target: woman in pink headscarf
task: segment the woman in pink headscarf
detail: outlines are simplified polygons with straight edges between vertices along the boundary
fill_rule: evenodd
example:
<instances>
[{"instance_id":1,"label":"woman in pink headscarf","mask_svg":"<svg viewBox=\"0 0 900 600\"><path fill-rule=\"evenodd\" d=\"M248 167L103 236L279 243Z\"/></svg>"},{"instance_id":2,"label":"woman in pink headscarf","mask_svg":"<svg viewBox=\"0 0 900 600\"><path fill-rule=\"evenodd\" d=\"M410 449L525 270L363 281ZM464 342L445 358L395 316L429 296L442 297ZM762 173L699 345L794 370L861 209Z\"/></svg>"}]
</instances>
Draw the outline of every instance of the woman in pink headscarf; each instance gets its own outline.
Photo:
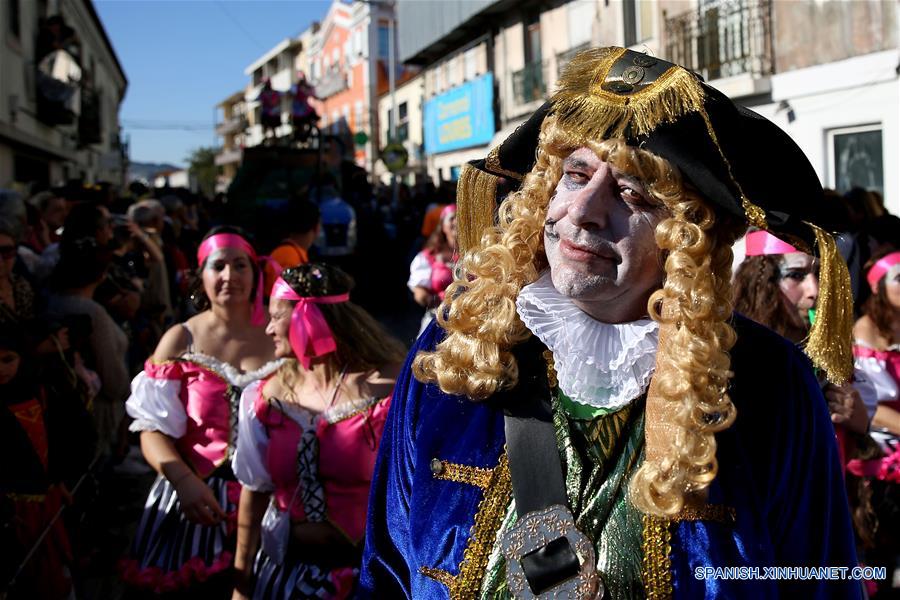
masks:
<instances>
[{"instance_id":1,"label":"woman in pink headscarf","mask_svg":"<svg viewBox=\"0 0 900 600\"><path fill-rule=\"evenodd\" d=\"M767 232L761 230L748 233L745 239L746 257L736 272L733 290L735 303L734 310L768 327L798 345L804 342L813 321L819 293L818 260ZM840 447L843 454L845 430L860 434L867 433L870 415L874 412L874 388L869 378L857 370L853 377L853 382L838 386L822 381L823 389L836 430Z\"/></svg>"},{"instance_id":2,"label":"woman in pink headscarf","mask_svg":"<svg viewBox=\"0 0 900 600\"><path fill-rule=\"evenodd\" d=\"M436 307L443 301L446 289L453 280L453 272L458 256L456 217L456 204L446 205L441 212L438 225L425 243L424 248L416 255L411 264L408 286L413 293L415 301L427 310L422 320L421 331L425 328L433 317Z\"/></svg>"},{"instance_id":3,"label":"woman in pink headscarf","mask_svg":"<svg viewBox=\"0 0 900 600\"><path fill-rule=\"evenodd\" d=\"M271 319L267 331L275 342L276 356L287 359L275 375L248 386L242 394L238 443L233 462L235 474L244 486L240 506L236 560L237 583L233 598L275 599L312 598L346 598L353 593L365 527L368 495L376 454L388 409L391 392L405 354L404 347L384 330L367 312L348 299L353 280L339 269L322 264L308 264L286 269L273 287L269 310Z\"/></svg>"},{"instance_id":4,"label":"woman in pink headscarf","mask_svg":"<svg viewBox=\"0 0 900 600\"><path fill-rule=\"evenodd\" d=\"M878 384L878 406L872 424L874 428L882 428L895 436L900 436L900 394L897 389L900 382L900 252L894 251L876 258L868 271L867 278L872 294L863 307L863 315L854 326L855 345L854 349L857 365L865 370Z\"/></svg>"},{"instance_id":5,"label":"woman in pink headscarf","mask_svg":"<svg viewBox=\"0 0 900 600\"><path fill-rule=\"evenodd\" d=\"M262 301L261 271L255 250L238 229L222 227L210 232L198 249L199 289L192 297L202 312L183 323L172 327L161 340L152 357L132 383L132 394L126 404L128 413L134 420L130 430L141 432L141 445L146 460L159 474L149 494L130 555L122 561L123 580L153 595L190 589L204 598L227 597L230 590L236 513L240 487L233 475L230 459L237 442L238 399L242 388L276 370L280 363L274 360L272 343L265 334L266 316Z\"/></svg>"}]
</instances>

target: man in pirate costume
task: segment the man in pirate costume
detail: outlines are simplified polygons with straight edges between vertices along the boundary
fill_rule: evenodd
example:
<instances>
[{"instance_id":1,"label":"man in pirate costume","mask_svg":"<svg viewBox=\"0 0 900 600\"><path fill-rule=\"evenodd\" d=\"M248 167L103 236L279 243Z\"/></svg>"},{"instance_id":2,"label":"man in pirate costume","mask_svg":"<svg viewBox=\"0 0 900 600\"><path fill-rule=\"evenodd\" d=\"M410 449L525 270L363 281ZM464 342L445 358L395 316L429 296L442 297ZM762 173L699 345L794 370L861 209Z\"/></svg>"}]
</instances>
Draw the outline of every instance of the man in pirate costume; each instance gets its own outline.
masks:
<instances>
[{"instance_id":1,"label":"man in pirate costume","mask_svg":"<svg viewBox=\"0 0 900 600\"><path fill-rule=\"evenodd\" d=\"M822 191L815 172L799 148L772 123L734 103L680 66L620 48L586 50L569 63L551 100L484 160L467 165L459 182L459 236L464 257L436 320L420 337L398 381L375 472L361 578L362 596L380 598L856 598L861 590L849 573L857 559L830 418L812 367L841 383L851 372L849 279L830 235L815 226L815 205ZM750 224L820 256L821 289L816 322L802 355L789 341L731 311L731 246ZM495 208L499 178L520 180L520 187ZM846 566L846 581L803 569ZM795 571L765 571L766 567L795 567ZM752 569L727 573L716 567Z\"/></svg>"}]
</instances>

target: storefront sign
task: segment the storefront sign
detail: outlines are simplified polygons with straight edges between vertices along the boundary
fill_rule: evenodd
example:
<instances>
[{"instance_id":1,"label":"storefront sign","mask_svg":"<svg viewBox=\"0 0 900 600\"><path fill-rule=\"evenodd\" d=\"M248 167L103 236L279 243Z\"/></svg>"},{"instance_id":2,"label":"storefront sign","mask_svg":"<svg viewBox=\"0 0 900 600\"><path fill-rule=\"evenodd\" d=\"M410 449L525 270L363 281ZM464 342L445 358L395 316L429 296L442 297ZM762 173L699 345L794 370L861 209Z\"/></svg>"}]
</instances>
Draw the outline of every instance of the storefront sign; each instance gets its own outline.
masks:
<instances>
[{"instance_id":1,"label":"storefront sign","mask_svg":"<svg viewBox=\"0 0 900 600\"><path fill-rule=\"evenodd\" d=\"M483 145L490 142L495 131L493 105L493 75L488 73L472 81L452 89L427 101L424 108L424 120L425 150L427 154L440 153L473 146Z\"/></svg>"}]
</instances>

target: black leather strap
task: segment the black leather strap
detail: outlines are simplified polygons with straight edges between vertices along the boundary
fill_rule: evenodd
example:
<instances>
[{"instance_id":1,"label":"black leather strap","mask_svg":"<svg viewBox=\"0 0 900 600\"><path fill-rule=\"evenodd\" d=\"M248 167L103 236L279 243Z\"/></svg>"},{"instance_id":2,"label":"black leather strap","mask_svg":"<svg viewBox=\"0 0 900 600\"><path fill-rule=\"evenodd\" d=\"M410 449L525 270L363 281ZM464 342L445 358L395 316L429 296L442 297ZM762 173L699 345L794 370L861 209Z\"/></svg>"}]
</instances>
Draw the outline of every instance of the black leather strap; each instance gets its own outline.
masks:
<instances>
[{"instance_id":1,"label":"black leather strap","mask_svg":"<svg viewBox=\"0 0 900 600\"><path fill-rule=\"evenodd\" d=\"M506 444L513 492L519 517L555 505L567 506L568 502L562 466L552 417L551 392L547 375L547 365L542 353L547 350L535 337L513 350L519 365L519 382L515 388L505 394L504 405ZM578 558L566 538L559 538L521 558L521 565L532 592L539 594L576 575L580 566Z\"/></svg>"},{"instance_id":2,"label":"black leather strap","mask_svg":"<svg viewBox=\"0 0 900 600\"><path fill-rule=\"evenodd\" d=\"M552 418L551 393L547 375L547 365L543 355L547 348L535 337L532 338L512 350L518 364L519 378L518 384L504 395L503 402L507 451L513 491L516 502L517 515L521 515L556 504L568 505L561 462Z\"/></svg>"}]
</instances>

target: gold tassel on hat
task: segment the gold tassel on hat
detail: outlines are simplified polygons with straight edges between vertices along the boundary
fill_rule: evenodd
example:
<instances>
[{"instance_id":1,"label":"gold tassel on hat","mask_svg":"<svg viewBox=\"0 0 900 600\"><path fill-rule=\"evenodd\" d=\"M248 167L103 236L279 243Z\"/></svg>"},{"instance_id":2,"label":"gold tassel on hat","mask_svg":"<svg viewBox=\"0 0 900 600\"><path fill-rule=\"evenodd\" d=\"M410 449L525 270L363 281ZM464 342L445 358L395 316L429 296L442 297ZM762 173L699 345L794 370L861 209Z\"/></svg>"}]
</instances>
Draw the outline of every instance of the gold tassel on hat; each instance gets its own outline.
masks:
<instances>
[{"instance_id":1,"label":"gold tassel on hat","mask_svg":"<svg viewBox=\"0 0 900 600\"><path fill-rule=\"evenodd\" d=\"M483 171L469 164L464 164L457 185L457 235L460 254L473 250L480 244L481 237L486 230L494 225L494 217L496 205L496 191L499 177Z\"/></svg>"},{"instance_id":2,"label":"gold tassel on hat","mask_svg":"<svg viewBox=\"0 0 900 600\"><path fill-rule=\"evenodd\" d=\"M631 94L621 94L603 89L610 70L626 50L620 48L611 50L607 48L583 52L572 59L560 79L557 92L553 95L553 114L557 114L565 123L566 129L585 140L592 140L623 136L627 131L631 136L648 134L661 124L675 121L682 116L703 110L705 97L701 84L693 74L681 67L675 66L669 68L650 85Z\"/></svg>"},{"instance_id":3,"label":"gold tassel on hat","mask_svg":"<svg viewBox=\"0 0 900 600\"><path fill-rule=\"evenodd\" d=\"M816 367L825 371L828 381L836 385L841 385L850 379L853 369L852 345L853 303L850 276L846 265L837 248L834 238L819 227L807 222L806 224L815 232L820 264L819 293L816 306L815 321L812 325L804 350Z\"/></svg>"}]
</instances>

